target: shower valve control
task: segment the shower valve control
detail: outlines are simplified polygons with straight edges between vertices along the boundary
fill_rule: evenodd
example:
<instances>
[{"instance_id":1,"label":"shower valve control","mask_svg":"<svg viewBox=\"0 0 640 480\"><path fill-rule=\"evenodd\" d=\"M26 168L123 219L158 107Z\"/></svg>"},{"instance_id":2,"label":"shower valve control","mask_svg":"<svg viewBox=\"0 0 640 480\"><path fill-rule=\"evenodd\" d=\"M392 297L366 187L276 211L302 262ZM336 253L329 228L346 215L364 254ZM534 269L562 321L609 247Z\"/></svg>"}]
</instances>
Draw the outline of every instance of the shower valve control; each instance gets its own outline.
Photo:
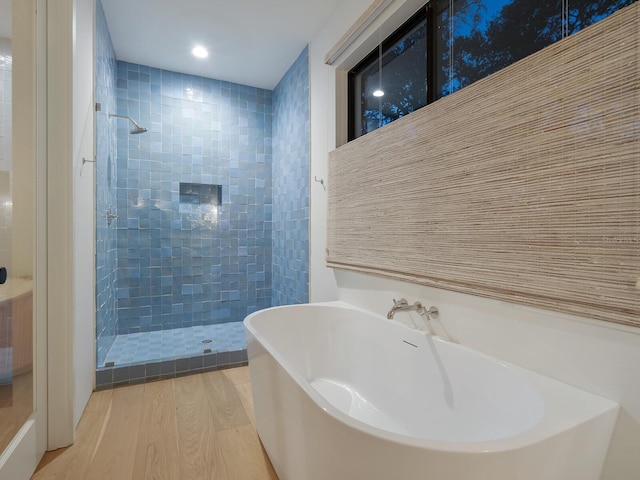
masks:
<instances>
[{"instance_id":1,"label":"shower valve control","mask_svg":"<svg viewBox=\"0 0 640 480\"><path fill-rule=\"evenodd\" d=\"M110 225L112 221L118 218L118 215L112 213L111 210L107 210L106 215L107 220L107 224Z\"/></svg>"}]
</instances>

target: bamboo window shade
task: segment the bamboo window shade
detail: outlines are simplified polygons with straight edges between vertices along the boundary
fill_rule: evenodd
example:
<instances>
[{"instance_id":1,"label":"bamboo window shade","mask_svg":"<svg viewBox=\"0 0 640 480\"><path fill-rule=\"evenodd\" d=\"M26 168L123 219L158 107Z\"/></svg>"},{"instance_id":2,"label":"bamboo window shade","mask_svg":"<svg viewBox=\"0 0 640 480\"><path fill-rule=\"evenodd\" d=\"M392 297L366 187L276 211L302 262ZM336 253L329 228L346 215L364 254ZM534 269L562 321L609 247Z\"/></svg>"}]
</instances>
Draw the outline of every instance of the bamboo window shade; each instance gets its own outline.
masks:
<instances>
[{"instance_id":1,"label":"bamboo window shade","mask_svg":"<svg viewBox=\"0 0 640 480\"><path fill-rule=\"evenodd\" d=\"M609 17L439 101L332 151L329 157L329 186L327 266L379 274L416 283L640 327L640 67L639 3L632 4Z\"/></svg>"}]
</instances>

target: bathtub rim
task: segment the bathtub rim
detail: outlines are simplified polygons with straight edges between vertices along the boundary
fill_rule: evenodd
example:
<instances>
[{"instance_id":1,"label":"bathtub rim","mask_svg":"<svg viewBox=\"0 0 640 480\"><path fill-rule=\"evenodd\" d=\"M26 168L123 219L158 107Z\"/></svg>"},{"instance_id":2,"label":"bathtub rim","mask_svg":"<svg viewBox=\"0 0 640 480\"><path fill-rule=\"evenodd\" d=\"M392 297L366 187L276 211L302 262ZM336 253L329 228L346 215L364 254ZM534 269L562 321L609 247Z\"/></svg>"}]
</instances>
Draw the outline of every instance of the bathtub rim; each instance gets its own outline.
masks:
<instances>
[{"instance_id":1,"label":"bathtub rim","mask_svg":"<svg viewBox=\"0 0 640 480\"><path fill-rule=\"evenodd\" d=\"M544 411L542 419L530 429L512 436L495 440L477 441L449 441L404 435L381 429L356 419L340 410L323 397L297 369L288 363L280 352L256 330L252 320L268 311L305 309L312 308L335 308L359 312L383 322L390 322L400 328L429 335L426 331L415 329L397 321L388 320L381 315L343 301L331 301L271 307L251 313L243 321L248 344L253 340L259 343L276 361L279 365L309 397L315 405L336 420L365 434L384 440L415 448L421 448L443 452L489 453L511 451L530 446L606 415L614 415L613 424L620 406L614 401L508 362L458 343L454 343L437 336L431 335L434 342L440 342L448 345L452 348L458 348L472 355L477 355L523 375L524 379L540 394L544 403ZM571 409L561 409L571 402L564 395L580 400L571 404ZM247 357L251 368L251 352Z\"/></svg>"}]
</instances>

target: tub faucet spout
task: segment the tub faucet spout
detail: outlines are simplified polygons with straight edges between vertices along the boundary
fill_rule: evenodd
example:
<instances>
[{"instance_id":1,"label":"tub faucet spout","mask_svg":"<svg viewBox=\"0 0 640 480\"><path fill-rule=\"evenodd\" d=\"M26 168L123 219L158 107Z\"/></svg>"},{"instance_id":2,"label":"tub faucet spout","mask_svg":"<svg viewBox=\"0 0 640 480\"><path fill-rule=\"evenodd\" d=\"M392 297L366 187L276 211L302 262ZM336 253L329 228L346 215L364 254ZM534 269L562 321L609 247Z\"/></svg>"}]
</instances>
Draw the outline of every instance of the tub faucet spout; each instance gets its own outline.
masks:
<instances>
[{"instance_id":1,"label":"tub faucet spout","mask_svg":"<svg viewBox=\"0 0 640 480\"><path fill-rule=\"evenodd\" d=\"M393 319L396 312L401 311L416 311L420 313L424 308L421 303L416 301L413 305L409 305L408 301L404 297L399 300L394 299L394 304L389 312L388 311L387 318L389 319Z\"/></svg>"},{"instance_id":2,"label":"tub faucet spout","mask_svg":"<svg viewBox=\"0 0 640 480\"><path fill-rule=\"evenodd\" d=\"M417 301L410 305L404 297L399 300L394 300L394 304L389 312L388 311L387 318L389 319L393 319L396 312L401 311L415 311L423 316L427 316L428 319L432 318L437 318L438 314L438 311L436 307L432 307L427 310L421 303L422 302Z\"/></svg>"}]
</instances>

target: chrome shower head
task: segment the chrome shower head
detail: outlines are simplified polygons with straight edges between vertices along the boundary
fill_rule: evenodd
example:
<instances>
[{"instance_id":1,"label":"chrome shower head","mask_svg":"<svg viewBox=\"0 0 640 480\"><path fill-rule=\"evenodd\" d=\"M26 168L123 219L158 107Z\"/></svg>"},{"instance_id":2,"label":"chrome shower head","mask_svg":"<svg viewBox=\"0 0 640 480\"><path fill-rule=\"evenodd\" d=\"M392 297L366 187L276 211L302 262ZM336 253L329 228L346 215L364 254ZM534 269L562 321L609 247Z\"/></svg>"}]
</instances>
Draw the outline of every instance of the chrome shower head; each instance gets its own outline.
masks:
<instances>
[{"instance_id":1,"label":"chrome shower head","mask_svg":"<svg viewBox=\"0 0 640 480\"><path fill-rule=\"evenodd\" d=\"M133 130L130 130L130 134L137 134L144 133L148 131L146 127L142 127L135 121L130 117L126 115L112 114L110 112L109 117L113 117L127 119L132 123L134 127Z\"/></svg>"},{"instance_id":2,"label":"chrome shower head","mask_svg":"<svg viewBox=\"0 0 640 480\"><path fill-rule=\"evenodd\" d=\"M137 134L144 133L148 131L147 128L139 126L140 125L135 125L134 129L130 131L130 134Z\"/></svg>"}]
</instances>

